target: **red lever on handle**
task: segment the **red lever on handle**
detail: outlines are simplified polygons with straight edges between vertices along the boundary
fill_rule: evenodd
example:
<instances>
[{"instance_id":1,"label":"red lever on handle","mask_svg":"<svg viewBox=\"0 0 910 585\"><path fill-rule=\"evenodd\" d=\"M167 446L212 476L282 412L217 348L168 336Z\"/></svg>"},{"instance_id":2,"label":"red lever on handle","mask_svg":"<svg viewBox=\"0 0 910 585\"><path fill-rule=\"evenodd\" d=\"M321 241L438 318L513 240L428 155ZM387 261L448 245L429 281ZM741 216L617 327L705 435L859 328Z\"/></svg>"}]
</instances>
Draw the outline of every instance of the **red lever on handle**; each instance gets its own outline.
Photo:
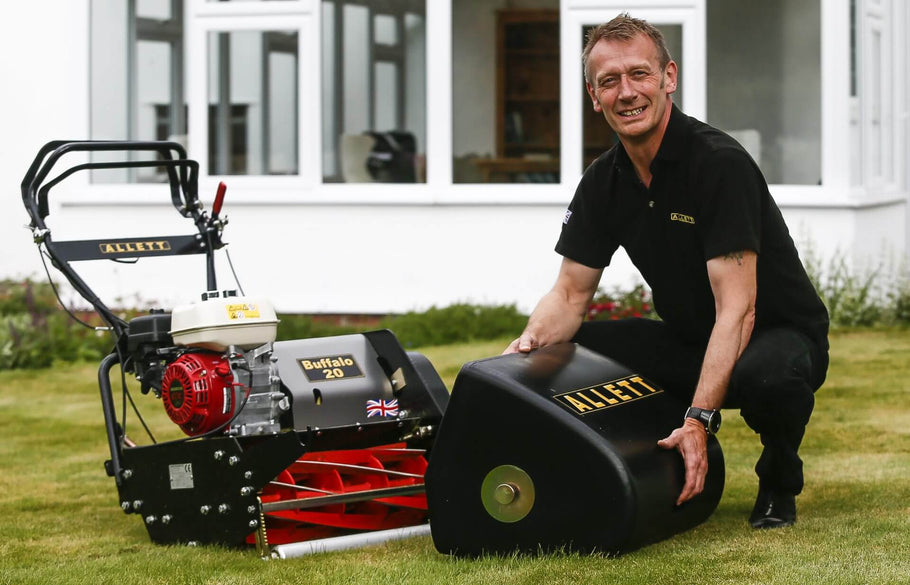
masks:
<instances>
[{"instance_id":1,"label":"red lever on handle","mask_svg":"<svg viewBox=\"0 0 910 585\"><path fill-rule=\"evenodd\" d=\"M220 213L222 207L225 194L226 190L226 184L223 182L219 182L217 190L215 199L213 205L213 210L212 217L213 219L217 218Z\"/></svg>"}]
</instances>

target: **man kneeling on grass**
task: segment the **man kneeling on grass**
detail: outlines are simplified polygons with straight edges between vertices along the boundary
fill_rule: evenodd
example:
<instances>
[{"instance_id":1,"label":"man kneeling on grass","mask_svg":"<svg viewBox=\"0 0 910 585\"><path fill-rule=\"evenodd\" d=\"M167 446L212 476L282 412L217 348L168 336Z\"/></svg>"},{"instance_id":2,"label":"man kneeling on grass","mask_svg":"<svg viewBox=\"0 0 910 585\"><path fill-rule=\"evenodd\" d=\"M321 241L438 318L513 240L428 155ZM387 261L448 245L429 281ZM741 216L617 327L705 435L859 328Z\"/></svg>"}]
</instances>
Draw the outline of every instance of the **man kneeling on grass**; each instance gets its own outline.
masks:
<instances>
[{"instance_id":1,"label":"man kneeling on grass","mask_svg":"<svg viewBox=\"0 0 910 585\"><path fill-rule=\"evenodd\" d=\"M828 364L828 314L802 266L781 214L757 165L737 142L724 133L682 113L671 101L677 86L677 66L668 53L661 33L648 23L624 14L590 31L583 54L586 87L595 111L601 113L620 140L586 170L566 213L556 251L564 257L554 288L540 300L522 334L505 352L524 352L555 343L574 341L622 363L691 404L680 427L658 443L662 448L679 450L685 462L685 482L677 503L682 504L702 491L707 470L706 434L719 430L720 408L739 408L747 424L759 434L764 448L755 469L759 479L758 496L749 521L757 529L792 525L796 518L795 497L803 488L802 462L797 453L814 405L814 391L823 384ZM610 258L621 245L649 285L660 321L643 319L582 322Z\"/></svg>"}]
</instances>

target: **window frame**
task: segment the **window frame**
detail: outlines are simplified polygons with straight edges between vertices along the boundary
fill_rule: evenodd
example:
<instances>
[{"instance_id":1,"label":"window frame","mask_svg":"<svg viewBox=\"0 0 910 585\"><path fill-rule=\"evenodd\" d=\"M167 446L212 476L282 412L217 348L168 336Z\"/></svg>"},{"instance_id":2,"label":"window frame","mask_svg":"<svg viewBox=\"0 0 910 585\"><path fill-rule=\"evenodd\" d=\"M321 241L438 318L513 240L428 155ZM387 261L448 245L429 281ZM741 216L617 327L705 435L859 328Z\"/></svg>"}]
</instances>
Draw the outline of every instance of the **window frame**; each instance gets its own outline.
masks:
<instances>
[{"instance_id":1,"label":"window frame","mask_svg":"<svg viewBox=\"0 0 910 585\"><path fill-rule=\"evenodd\" d=\"M320 95L300 90L307 87L306 81L318 74L318 61L313 56L319 45L314 46L314 14L306 12L277 14L254 14L232 11L226 14L210 15L211 11L206 10L196 18L190 18L186 32L187 56L186 67L187 71L186 94L190 114L188 128L190 156L196 159L200 166L200 181L214 182L222 181L241 190L260 188L268 190L306 189L312 187L314 173L319 167L315 165L319 156L308 137L319 132L320 120L314 113L318 107ZM220 175L209 168L208 71L209 64L208 41L209 33L229 33L239 31L295 31L298 36L297 73L297 140L298 146L297 161L298 175L237 174Z\"/></svg>"}]
</instances>

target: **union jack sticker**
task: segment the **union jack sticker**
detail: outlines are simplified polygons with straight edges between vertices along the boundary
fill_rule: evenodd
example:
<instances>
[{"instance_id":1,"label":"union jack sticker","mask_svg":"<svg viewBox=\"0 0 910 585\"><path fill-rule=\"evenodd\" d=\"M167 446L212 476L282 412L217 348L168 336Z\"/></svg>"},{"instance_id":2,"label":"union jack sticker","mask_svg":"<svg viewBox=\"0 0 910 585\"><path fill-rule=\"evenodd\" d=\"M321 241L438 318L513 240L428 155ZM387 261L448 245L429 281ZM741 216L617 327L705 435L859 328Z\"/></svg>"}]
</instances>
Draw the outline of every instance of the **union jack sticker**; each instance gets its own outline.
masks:
<instances>
[{"instance_id":1,"label":"union jack sticker","mask_svg":"<svg viewBox=\"0 0 910 585\"><path fill-rule=\"evenodd\" d=\"M366 407L367 417L394 417L399 415L398 399L389 400L378 400L366 400Z\"/></svg>"},{"instance_id":2,"label":"union jack sticker","mask_svg":"<svg viewBox=\"0 0 910 585\"><path fill-rule=\"evenodd\" d=\"M572 211L567 209L564 216L563 221L564 224L568 224L571 216L573 212Z\"/></svg>"}]
</instances>

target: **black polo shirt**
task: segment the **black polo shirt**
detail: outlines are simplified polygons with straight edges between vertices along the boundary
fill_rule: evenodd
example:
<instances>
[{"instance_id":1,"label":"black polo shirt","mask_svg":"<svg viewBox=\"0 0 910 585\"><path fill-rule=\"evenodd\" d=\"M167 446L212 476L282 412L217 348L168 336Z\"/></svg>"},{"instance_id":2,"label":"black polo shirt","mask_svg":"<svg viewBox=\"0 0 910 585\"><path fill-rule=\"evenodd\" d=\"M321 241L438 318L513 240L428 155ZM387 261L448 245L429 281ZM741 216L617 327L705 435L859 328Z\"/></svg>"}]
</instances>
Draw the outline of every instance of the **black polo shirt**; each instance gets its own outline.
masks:
<instances>
[{"instance_id":1,"label":"black polo shirt","mask_svg":"<svg viewBox=\"0 0 910 585\"><path fill-rule=\"evenodd\" d=\"M649 189L640 181L620 142L595 161L585 172L566 214L556 250L559 254L593 268L606 267L619 246L623 247L653 293L654 310L678 337L694 343L706 344L715 321L715 303L707 272L707 260L733 252L751 250L758 254L757 270L756 331L769 327L794 325L827 350L828 313L806 274L782 216L757 165L735 139L687 115L674 107L659 151L651 165L652 181Z\"/></svg>"}]
</instances>

